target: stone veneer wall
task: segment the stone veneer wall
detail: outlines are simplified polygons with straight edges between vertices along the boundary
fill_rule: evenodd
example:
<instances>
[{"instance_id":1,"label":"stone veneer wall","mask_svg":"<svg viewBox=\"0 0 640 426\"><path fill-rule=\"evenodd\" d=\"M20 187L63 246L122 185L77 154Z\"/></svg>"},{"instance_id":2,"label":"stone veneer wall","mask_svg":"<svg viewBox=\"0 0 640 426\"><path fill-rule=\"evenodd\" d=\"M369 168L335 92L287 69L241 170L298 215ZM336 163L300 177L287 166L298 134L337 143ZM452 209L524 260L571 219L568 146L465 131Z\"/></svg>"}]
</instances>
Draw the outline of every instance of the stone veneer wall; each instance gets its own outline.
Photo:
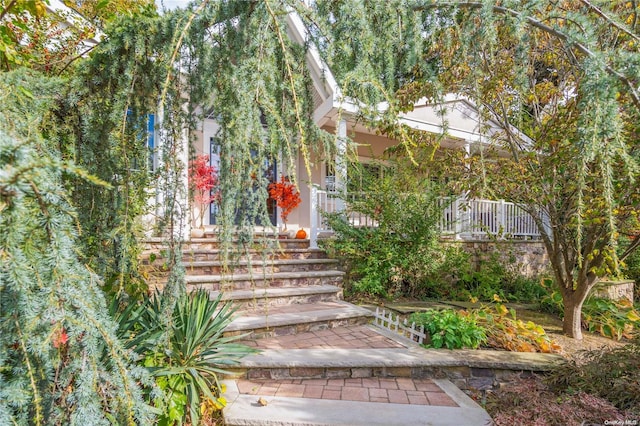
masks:
<instances>
[{"instance_id":1,"label":"stone veneer wall","mask_svg":"<svg viewBox=\"0 0 640 426\"><path fill-rule=\"evenodd\" d=\"M317 379L340 379L377 377L381 378L394 377L441 379L447 379L463 391L472 391L495 390L508 383L515 381L519 378L545 374L559 363L550 363L544 366L536 365L531 366L527 365L501 367L497 366L484 366L470 367L466 365L443 365L408 367L299 367L236 369L226 369L227 373L224 377L228 379L242 378L252 380Z\"/></svg>"},{"instance_id":2,"label":"stone veneer wall","mask_svg":"<svg viewBox=\"0 0 640 426\"><path fill-rule=\"evenodd\" d=\"M634 280L621 280L619 281L602 281L597 284L592 291L592 294L598 297L617 301L623 299L623 298L633 302L634 298Z\"/></svg>"},{"instance_id":3,"label":"stone veneer wall","mask_svg":"<svg viewBox=\"0 0 640 426\"><path fill-rule=\"evenodd\" d=\"M518 272L527 277L534 277L549 272L549 259L544 245L541 241L527 240L480 240L474 241L457 240L444 242L453 246L460 246L466 251L471 254L471 261L479 268L480 263L489 261L495 252L499 261L505 266L514 268Z\"/></svg>"}]
</instances>

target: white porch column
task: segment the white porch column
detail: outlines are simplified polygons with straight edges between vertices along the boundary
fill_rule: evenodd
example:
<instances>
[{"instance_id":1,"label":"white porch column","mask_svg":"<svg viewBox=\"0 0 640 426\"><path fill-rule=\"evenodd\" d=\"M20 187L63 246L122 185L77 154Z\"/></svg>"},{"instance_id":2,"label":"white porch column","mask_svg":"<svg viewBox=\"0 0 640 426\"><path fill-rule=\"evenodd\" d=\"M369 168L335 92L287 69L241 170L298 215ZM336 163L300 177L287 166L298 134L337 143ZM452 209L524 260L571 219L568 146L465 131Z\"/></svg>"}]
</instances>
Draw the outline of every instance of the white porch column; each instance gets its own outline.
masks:
<instances>
[{"instance_id":1,"label":"white porch column","mask_svg":"<svg viewBox=\"0 0 640 426\"><path fill-rule=\"evenodd\" d=\"M456 226L455 239L470 239L472 227L471 226L471 200L468 199L468 192L466 191L458 197L455 202L456 218ZM465 160L469 160L471 156L471 147L472 141L466 140L464 145L465 155ZM470 162L469 164L465 167L470 167Z\"/></svg>"},{"instance_id":2,"label":"white porch column","mask_svg":"<svg viewBox=\"0 0 640 426\"><path fill-rule=\"evenodd\" d=\"M310 222L310 233L309 237L310 241L310 249L317 249L318 247L317 241L318 237L318 198L317 189L315 185L311 185L310 191L311 197Z\"/></svg>"},{"instance_id":3,"label":"white porch column","mask_svg":"<svg viewBox=\"0 0 640 426\"><path fill-rule=\"evenodd\" d=\"M161 170L164 166L164 157L165 143L164 132L162 128L164 117L164 110L158 105L155 122L155 143L156 171ZM153 219L152 229L154 229L163 216L165 211L164 200L165 202L165 191L163 183L161 179L153 182L154 199L149 202L154 204L153 209L155 216Z\"/></svg>"},{"instance_id":4,"label":"white porch column","mask_svg":"<svg viewBox=\"0 0 640 426\"><path fill-rule=\"evenodd\" d=\"M346 159L347 149L347 120L341 119L337 127L337 150L335 160L335 190L342 196L336 200L336 210L341 211L345 210L344 196L346 196L347 184L347 163Z\"/></svg>"},{"instance_id":5,"label":"white porch column","mask_svg":"<svg viewBox=\"0 0 640 426\"><path fill-rule=\"evenodd\" d=\"M180 175L178 178L178 192L179 202L182 212L178 217L180 218L180 235L183 241L190 239L191 227L191 209L195 207L190 203L189 196L188 178L189 168L189 133L187 128L184 128L181 135L180 144L178 148L178 155L180 162L181 170ZM204 206L200 208L205 208Z\"/></svg>"}]
</instances>

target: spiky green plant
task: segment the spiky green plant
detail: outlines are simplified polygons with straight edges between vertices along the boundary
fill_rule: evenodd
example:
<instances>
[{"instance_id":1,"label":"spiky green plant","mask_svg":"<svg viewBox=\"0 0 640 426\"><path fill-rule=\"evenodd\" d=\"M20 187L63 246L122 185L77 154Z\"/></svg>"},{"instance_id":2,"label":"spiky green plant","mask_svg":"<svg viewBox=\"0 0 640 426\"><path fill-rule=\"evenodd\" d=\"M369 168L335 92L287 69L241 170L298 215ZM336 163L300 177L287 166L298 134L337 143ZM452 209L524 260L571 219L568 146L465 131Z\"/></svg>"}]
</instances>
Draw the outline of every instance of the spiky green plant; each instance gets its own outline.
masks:
<instances>
[{"instance_id":1,"label":"spiky green plant","mask_svg":"<svg viewBox=\"0 0 640 426\"><path fill-rule=\"evenodd\" d=\"M163 392L163 396L153 401L164 411L159 420L168 424L188 418L195 425L200 419L201 405L208 401L220 409L227 403L221 394L222 389L218 376L227 372L225 369L238 363L239 359L253 352L251 348L235 342L244 336L224 337L224 330L231 321L233 313L232 304L221 301L221 296L211 301L208 292L202 290L189 294L184 294L177 299L171 322L163 320L163 298L169 297L163 294L156 294L134 309L128 309L119 315L122 335L127 344L144 358L144 363L156 379L156 383ZM167 323L171 323L169 331L164 329Z\"/></svg>"}]
</instances>

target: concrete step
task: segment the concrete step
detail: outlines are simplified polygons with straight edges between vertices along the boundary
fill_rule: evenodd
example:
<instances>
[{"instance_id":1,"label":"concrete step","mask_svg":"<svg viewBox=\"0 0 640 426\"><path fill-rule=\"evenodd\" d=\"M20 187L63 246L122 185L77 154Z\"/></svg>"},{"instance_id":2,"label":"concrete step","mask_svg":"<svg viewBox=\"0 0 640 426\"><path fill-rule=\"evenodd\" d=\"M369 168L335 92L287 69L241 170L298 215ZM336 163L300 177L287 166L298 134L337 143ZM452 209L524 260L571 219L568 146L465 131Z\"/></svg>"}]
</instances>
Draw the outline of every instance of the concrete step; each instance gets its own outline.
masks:
<instances>
[{"instance_id":1,"label":"concrete step","mask_svg":"<svg viewBox=\"0 0 640 426\"><path fill-rule=\"evenodd\" d=\"M271 274L281 272L299 272L318 271L330 269L334 269L338 264L337 260L329 259L277 259L275 260L251 260L253 261L242 260L235 262L225 262L205 260L201 261L189 261L185 263L186 273L190 275L217 275L222 274L224 270L234 274Z\"/></svg>"},{"instance_id":2,"label":"concrete step","mask_svg":"<svg viewBox=\"0 0 640 426\"><path fill-rule=\"evenodd\" d=\"M227 292L222 292L221 300L228 301L232 301L237 308L245 312L266 311L270 308L295 304L304 304L322 302L336 301L342 299L342 288L331 285L324 285L322 286L298 287L270 288L247 290L239 290ZM211 293L211 298L216 298L220 294L219 290Z\"/></svg>"},{"instance_id":3,"label":"concrete step","mask_svg":"<svg viewBox=\"0 0 640 426\"><path fill-rule=\"evenodd\" d=\"M231 262L241 259L245 260L249 259L257 261L262 260L283 259L327 259L325 251L319 249L299 248L288 248L286 249L252 249L241 251L237 251L229 253L229 258ZM184 258L185 262L190 261L218 261L222 259L223 251L219 249L198 249L184 250Z\"/></svg>"},{"instance_id":4,"label":"concrete step","mask_svg":"<svg viewBox=\"0 0 640 426\"><path fill-rule=\"evenodd\" d=\"M281 384L268 381L262 385L249 383L250 387L241 391L237 382L229 380L223 382L226 386L227 391L224 395L228 402L223 412L225 425L286 426L347 426L395 426L418 425L447 426L484 426L492 424L492 420L485 410L449 382L445 380L433 380L431 391L415 391L411 394L400 389L387 389L379 387L367 387L363 382L340 386L324 386L315 382L285 383ZM392 400L404 392L408 399L399 403L370 401ZM387 399L371 395L388 394ZM303 395L297 397L286 395ZM419 401L420 397L427 402ZM313 395L319 391L323 393Z\"/></svg>"},{"instance_id":5,"label":"concrete step","mask_svg":"<svg viewBox=\"0 0 640 426\"><path fill-rule=\"evenodd\" d=\"M322 302L310 304L300 304L270 309L259 315L250 312L246 313L239 312L236 317L225 329L225 336L248 334L244 339L255 339L294 334L317 330L329 329L341 326L364 324L368 323L374 314L370 311L342 301Z\"/></svg>"},{"instance_id":6,"label":"concrete step","mask_svg":"<svg viewBox=\"0 0 640 426\"><path fill-rule=\"evenodd\" d=\"M336 270L328 270L326 271L290 272L280 272L269 274L241 274L219 275L187 275L186 280L188 287L195 288L202 288L209 291L221 291L248 290L260 288L306 287L311 286L333 285L340 286L344 273Z\"/></svg>"},{"instance_id":7,"label":"concrete step","mask_svg":"<svg viewBox=\"0 0 640 426\"><path fill-rule=\"evenodd\" d=\"M309 239L288 239L266 238L256 238L251 242L232 241L231 246L246 249L250 249L258 247L266 247L274 249L305 249L309 247ZM185 252L194 249L220 249L224 244L220 239L214 236L208 236L203 238L192 238L188 241L184 241L182 245ZM159 250L165 249L164 240L160 238L151 238L144 241L148 249Z\"/></svg>"}]
</instances>

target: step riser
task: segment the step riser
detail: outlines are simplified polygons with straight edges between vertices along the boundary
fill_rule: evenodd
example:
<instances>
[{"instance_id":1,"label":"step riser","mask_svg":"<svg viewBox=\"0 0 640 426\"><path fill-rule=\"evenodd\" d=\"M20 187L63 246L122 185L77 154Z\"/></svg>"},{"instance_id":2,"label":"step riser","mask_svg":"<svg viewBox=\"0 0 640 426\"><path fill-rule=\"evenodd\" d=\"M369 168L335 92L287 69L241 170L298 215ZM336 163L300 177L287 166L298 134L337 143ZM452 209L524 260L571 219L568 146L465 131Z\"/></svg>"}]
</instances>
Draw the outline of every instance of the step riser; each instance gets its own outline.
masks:
<instances>
[{"instance_id":1,"label":"step riser","mask_svg":"<svg viewBox=\"0 0 640 426\"><path fill-rule=\"evenodd\" d=\"M440 379L460 376L454 371L450 374L443 372L441 368L411 367L285 367L279 368L242 368L226 369L230 373L224 376L230 379L247 379L252 380L263 379L272 380L295 379L336 379L359 378L410 378L414 379L425 378ZM455 367L449 367L449 370L456 370Z\"/></svg>"},{"instance_id":2,"label":"step riser","mask_svg":"<svg viewBox=\"0 0 640 426\"><path fill-rule=\"evenodd\" d=\"M221 265L194 266L187 264L185 266L186 273L189 275L221 275L224 271L229 274L246 274L251 273L255 275L267 275L280 272L304 272L330 270L335 265L331 263L320 263L318 264L308 263L302 264L264 265L253 265L250 267L246 265L230 266L225 267Z\"/></svg>"},{"instance_id":3,"label":"step riser","mask_svg":"<svg viewBox=\"0 0 640 426\"><path fill-rule=\"evenodd\" d=\"M232 254L226 262L228 264L234 264L240 260L244 261L249 260L255 262L281 260L328 259L327 255L322 251L318 250L294 249L293 250L264 252L254 251ZM205 261L222 262L222 256L220 252L216 250L197 250L193 251L183 251L183 263L187 263L197 261ZM149 260L151 255L156 256L152 263L154 267L162 267L166 260L160 251L146 250L140 257L141 263L148 266L151 262Z\"/></svg>"},{"instance_id":4,"label":"step riser","mask_svg":"<svg viewBox=\"0 0 640 426\"><path fill-rule=\"evenodd\" d=\"M339 327L358 325L363 325L369 323L369 317L351 317L349 318L325 320L314 322L296 324L273 327L262 328L251 330L242 330L225 332L224 336L235 336L249 333L245 340L258 339L297 334L312 331L317 331Z\"/></svg>"},{"instance_id":5,"label":"step riser","mask_svg":"<svg viewBox=\"0 0 640 426\"><path fill-rule=\"evenodd\" d=\"M186 284L189 291L197 288L201 288L210 291L221 291L246 290L270 288L301 287L307 287L323 285L330 285L341 286L342 280L342 276L336 276L332 277L317 277L311 278L305 277L265 280L258 277L253 281L246 280L238 281L230 281L222 282L218 281L212 282L190 283Z\"/></svg>"},{"instance_id":6,"label":"step riser","mask_svg":"<svg viewBox=\"0 0 640 426\"><path fill-rule=\"evenodd\" d=\"M327 257L325 253L315 250L307 251L301 250L299 251L275 251L266 253L256 252L244 253L232 256L228 263L233 263L234 260L241 259L245 260L250 258L252 261L273 260L286 260L293 259L297 260L308 259L326 259ZM221 254L216 251L196 251L190 252L184 251L183 261L186 263L192 261L221 261Z\"/></svg>"},{"instance_id":7,"label":"step riser","mask_svg":"<svg viewBox=\"0 0 640 426\"><path fill-rule=\"evenodd\" d=\"M257 240L251 245L246 246L247 248L266 247L274 249L305 249L309 247L309 240L285 239L281 240L270 240L264 241ZM188 242L183 243L183 251L187 252L194 249L218 250L222 248L223 244L219 241L208 239L197 240L199 239L194 239ZM234 243L231 247L238 247L238 244Z\"/></svg>"},{"instance_id":8,"label":"step riser","mask_svg":"<svg viewBox=\"0 0 640 426\"><path fill-rule=\"evenodd\" d=\"M298 304L325 302L333 302L341 299L341 294L333 293L326 293L322 294L316 294L292 296L261 298L257 295L255 299L243 300L235 300L232 305L240 311L246 312L251 315L255 315L259 313L269 314L269 308L273 308Z\"/></svg>"}]
</instances>

